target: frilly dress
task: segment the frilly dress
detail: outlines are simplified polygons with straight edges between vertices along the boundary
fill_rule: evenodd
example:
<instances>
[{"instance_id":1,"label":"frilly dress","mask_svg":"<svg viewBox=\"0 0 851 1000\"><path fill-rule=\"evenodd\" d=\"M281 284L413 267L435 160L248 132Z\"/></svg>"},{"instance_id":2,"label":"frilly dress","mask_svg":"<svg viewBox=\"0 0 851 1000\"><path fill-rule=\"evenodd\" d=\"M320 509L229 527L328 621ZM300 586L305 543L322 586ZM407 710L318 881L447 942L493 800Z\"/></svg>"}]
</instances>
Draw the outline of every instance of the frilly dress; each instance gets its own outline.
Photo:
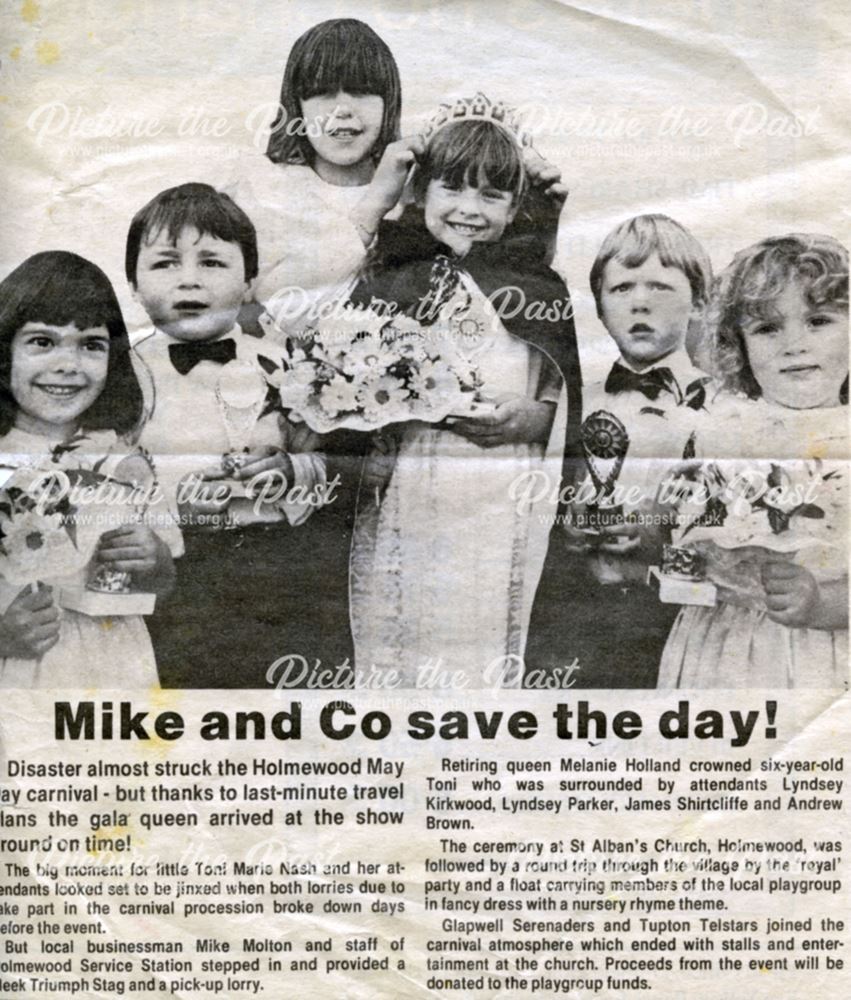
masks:
<instances>
[{"instance_id":1,"label":"frilly dress","mask_svg":"<svg viewBox=\"0 0 851 1000\"><path fill-rule=\"evenodd\" d=\"M717 604L713 607L684 606L675 622L661 660L659 686L663 688L768 688L777 687L844 688L848 682L848 629L825 630L787 627L767 617L759 568L766 558L787 558L810 570L820 583L847 579L849 481L847 407L797 411L773 406L763 401L731 400L714 412L713 427L697 445L710 481L726 513L721 520L705 517L705 506L680 507L681 529L676 544L698 548L705 555L708 579L717 585Z\"/></svg>"},{"instance_id":2,"label":"frilly dress","mask_svg":"<svg viewBox=\"0 0 851 1000\"><path fill-rule=\"evenodd\" d=\"M0 688L105 688L138 689L159 686L154 653L142 616L94 617L60 607L61 629L57 643L39 660L0 659ZM0 467L13 468L28 465L43 469L96 468L110 478L123 459L134 452L112 432L92 432L80 439L74 451L62 455L47 439L15 429L0 440ZM77 505L76 547L62 546L51 566L61 566L62 572L39 581L52 586L55 594L61 586L85 586L86 568L102 532L132 519L137 508L123 509L124 505L105 506L83 502ZM182 553L181 533L167 505L153 502L142 515L176 556ZM0 608L4 611L26 585L15 572L13 581L0 576ZM0 573L7 557L0 555ZM5 543L13 547L16 541L8 537Z\"/></svg>"}]
</instances>

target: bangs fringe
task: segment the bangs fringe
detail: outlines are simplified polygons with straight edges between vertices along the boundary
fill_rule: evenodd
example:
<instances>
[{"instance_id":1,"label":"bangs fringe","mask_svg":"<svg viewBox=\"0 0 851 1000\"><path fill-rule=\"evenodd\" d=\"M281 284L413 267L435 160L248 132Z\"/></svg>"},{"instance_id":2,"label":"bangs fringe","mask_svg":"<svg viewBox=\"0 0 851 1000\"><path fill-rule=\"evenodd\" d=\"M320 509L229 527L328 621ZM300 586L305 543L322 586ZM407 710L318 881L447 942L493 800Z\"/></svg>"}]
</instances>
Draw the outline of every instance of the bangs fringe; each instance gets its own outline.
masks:
<instances>
[{"instance_id":1,"label":"bangs fringe","mask_svg":"<svg viewBox=\"0 0 851 1000\"><path fill-rule=\"evenodd\" d=\"M737 301L741 315L762 319L771 318L776 312L774 302L791 280L798 281L808 305L813 308L825 305L848 305L848 258L843 246L827 238L786 237L771 241L755 254L744 253L739 264L738 281L734 281L728 293L728 299Z\"/></svg>"},{"instance_id":2,"label":"bangs fringe","mask_svg":"<svg viewBox=\"0 0 851 1000\"><path fill-rule=\"evenodd\" d=\"M466 184L478 188L489 185L501 191L511 192L516 199L520 197L525 181L525 170L519 145L501 128L490 122L455 122L447 125L435 134L427 149L418 173L421 177L422 193L430 180L437 179L459 186Z\"/></svg>"},{"instance_id":3,"label":"bangs fringe","mask_svg":"<svg viewBox=\"0 0 851 1000\"><path fill-rule=\"evenodd\" d=\"M100 395L80 419L80 427L87 430L111 429L120 434L131 434L138 428L143 414L143 395L131 361L129 340L120 307L109 279L101 269L86 259L68 251L46 251L28 258L0 283L0 435L6 434L14 425L18 407L11 390L12 341L18 330L30 321L60 327L75 324L80 331L105 326L109 335L109 353L106 383Z\"/></svg>"},{"instance_id":4,"label":"bangs fringe","mask_svg":"<svg viewBox=\"0 0 851 1000\"><path fill-rule=\"evenodd\" d=\"M258 259L256 233L253 223L228 195L217 191L209 185L200 183L187 183L160 193L133 218L128 234L125 267L128 281L135 286L139 250L142 240L151 240L164 231L172 244L176 242L185 227L195 228L201 236L208 235L226 242L239 244L242 251L246 282L257 275Z\"/></svg>"},{"instance_id":5,"label":"bangs fringe","mask_svg":"<svg viewBox=\"0 0 851 1000\"><path fill-rule=\"evenodd\" d=\"M647 214L632 218L618 226L605 238L591 269L590 282L597 306L597 314L601 317L601 297L603 273L607 263L613 258L627 268L642 266L653 254L657 254L664 267L674 267L682 271L689 280L693 302L705 304L709 297L712 285L712 268L708 255L694 236L678 222L662 214Z\"/></svg>"},{"instance_id":6,"label":"bangs fringe","mask_svg":"<svg viewBox=\"0 0 851 1000\"><path fill-rule=\"evenodd\" d=\"M305 46L302 58L294 68L291 86L293 96L300 101L319 95L341 91L355 95L370 94L380 96L386 100L392 93L397 75L395 62L386 44L368 27L355 20L345 20L314 44Z\"/></svg>"},{"instance_id":7,"label":"bangs fringe","mask_svg":"<svg viewBox=\"0 0 851 1000\"><path fill-rule=\"evenodd\" d=\"M81 330L105 326L111 331L116 324L123 325L120 307L108 277L99 267L77 255L66 251L47 251L33 256L23 263L4 281L0 295L0 321L4 340L10 339L21 326L30 321L63 327L73 323Z\"/></svg>"},{"instance_id":8,"label":"bangs fringe","mask_svg":"<svg viewBox=\"0 0 851 1000\"><path fill-rule=\"evenodd\" d=\"M367 24L355 19L332 19L314 26L296 40L288 58L283 77L277 114L271 128L265 155L274 163L313 164L314 153L308 137L298 128L291 132L290 124L302 120L301 102L312 97L344 91L354 96L373 95L383 98L384 106L381 130L371 154L373 161L378 161L389 143L398 139L401 113L401 86L397 64L388 46Z\"/></svg>"}]
</instances>

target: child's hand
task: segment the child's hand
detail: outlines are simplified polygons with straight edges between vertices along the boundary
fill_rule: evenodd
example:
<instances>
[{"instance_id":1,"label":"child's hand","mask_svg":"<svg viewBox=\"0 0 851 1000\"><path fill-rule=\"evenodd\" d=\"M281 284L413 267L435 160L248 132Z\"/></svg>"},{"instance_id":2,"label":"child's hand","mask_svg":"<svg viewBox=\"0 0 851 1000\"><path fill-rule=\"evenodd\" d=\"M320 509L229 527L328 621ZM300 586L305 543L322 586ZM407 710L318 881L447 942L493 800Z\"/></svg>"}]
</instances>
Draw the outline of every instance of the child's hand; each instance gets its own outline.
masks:
<instances>
[{"instance_id":1,"label":"child's hand","mask_svg":"<svg viewBox=\"0 0 851 1000\"><path fill-rule=\"evenodd\" d=\"M382 219L399 201L411 167L424 152L425 142L420 135L406 137L388 144L364 195L353 210L350 217L366 246L370 243Z\"/></svg>"},{"instance_id":2,"label":"child's hand","mask_svg":"<svg viewBox=\"0 0 851 1000\"><path fill-rule=\"evenodd\" d=\"M451 430L484 448L488 448L510 443L547 443L556 408L553 403L537 401L526 396L506 394L494 400L496 406L493 412L460 419L453 423Z\"/></svg>"},{"instance_id":3,"label":"child's hand","mask_svg":"<svg viewBox=\"0 0 851 1000\"><path fill-rule=\"evenodd\" d=\"M267 446L241 456L242 464L233 472L233 478L238 481L243 482L249 481L259 474L276 471L281 473L290 485L294 480L294 473L293 464L287 452L271 446Z\"/></svg>"},{"instance_id":4,"label":"child's hand","mask_svg":"<svg viewBox=\"0 0 851 1000\"><path fill-rule=\"evenodd\" d=\"M144 524L130 524L105 532L100 539L97 555L98 560L116 571L138 574L150 574L158 567L160 541L151 528Z\"/></svg>"},{"instance_id":5,"label":"child's hand","mask_svg":"<svg viewBox=\"0 0 851 1000\"><path fill-rule=\"evenodd\" d=\"M601 525L598 531L598 541L594 547L601 551L621 556L625 556L637 551L642 543L640 526L636 523L628 521L624 521L620 523Z\"/></svg>"},{"instance_id":6,"label":"child's hand","mask_svg":"<svg viewBox=\"0 0 851 1000\"><path fill-rule=\"evenodd\" d=\"M33 593L28 586L17 595L0 619L0 656L27 659L39 659L58 641L60 630L60 617L58 608L54 600L52 588L48 586L41 586Z\"/></svg>"},{"instance_id":7,"label":"child's hand","mask_svg":"<svg viewBox=\"0 0 851 1000\"><path fill-rule=\"evenodd\" d=\"M761 572L769 618L778 623L790 627L798 628L811 626L817 615L821 600L819 586L814 576L807 569L783 560L771 560L764 564Z\"/></svg>"},{"instance_id":8,"label":"child's hand","mask_svg":"<svg viewBox=\"0 0 851 1000\"><path fill-rule=\"evenodd\" d=\"M524 154L524 163L531 187L543 195L554 214L558 215L567 199L569 192L568 188L562 183L562 176L560 170L533 150L527 149Z\"/></svg>"},{"instance_id":9,"label":"child's hand","mask_svg":"<svg viewBox=\"0 0 851 1000\"><path fill-rule=\"evenodd\" d=\"M321 436L310 428L306 422L294 422L284 415L279 413L278 423L286 445L286 452L291 453L307 453L319 450L321 440Z\"/></svg>"}]
</instances>

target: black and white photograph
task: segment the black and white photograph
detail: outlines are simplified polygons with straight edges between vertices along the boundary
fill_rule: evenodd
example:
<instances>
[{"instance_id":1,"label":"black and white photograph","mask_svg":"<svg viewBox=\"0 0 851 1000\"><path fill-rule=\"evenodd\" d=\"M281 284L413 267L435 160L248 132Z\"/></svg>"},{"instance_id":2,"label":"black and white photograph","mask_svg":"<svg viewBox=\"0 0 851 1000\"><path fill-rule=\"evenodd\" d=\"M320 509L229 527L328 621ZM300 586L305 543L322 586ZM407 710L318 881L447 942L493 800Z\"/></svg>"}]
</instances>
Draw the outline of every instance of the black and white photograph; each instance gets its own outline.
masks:
<instances>
[{"instance_id":1,"label":"black and white photograph","mask_svg":"<svg viewBox=\"0 0 851 1000\"><path fill-rule=\"evenodd\" d=\"M511 765L545 718L559 739L627 740L655 713L662 739L724 740L726 751L776 739L784 706L797 706L799 727L847 701L849 509L847 163L847 16L838 3L632 2L325 0L9 0L0 11L0 120L4 187L0 274L0 686L13 705L55 705L43 727L57 739L94 740L97 697L112 692L96 731L104 741L157 738L162 763L184 733L155 715L225 707L241 716L232 733L219 718L191 744L200 768L212 739L251 740L263 706L277 720L253 739L300 740L303 708L326 694L311 755L329 761L351 735L363 754L408 753L388 706L410 706L408 739L504 739L489 752ZM522 996L535 980L432 984L375 987L332 964L334 992L324 992L309 953L290 994L248 977L266 996ZM598 955L569 989L541 979L536 993L558 996L678 995L674 980L625 964L609 982ZM450 754L407 804L444 815L455 778ZM191 985L199 964L149 994L243 997L256 987ZM476 801L489 801L487 743L456 763ZM12 735L27 709L0 725L0 764L28 754ZM625 774L623 811L641 810L652 781ZM695 997L730 996L711 977L725 966L696 967ZM803 995L791 971L783 986L747 988L754 997ZM552 845L572 837L559 797L552 807ZM637 823L603 815L638 854ZM615 799L578 798L565 811L619 809ZM473 915L477 888L444 890ZM535 761L559 771L557 741ZM83 997L124 995L87 981ZM221 856L229 874L239 852L231 840ZM630 753L667 758L676 743ZM502 931L461 923L460 937ZM522 805L492 820L504 833Z\"/></svg>"}]
</instances>

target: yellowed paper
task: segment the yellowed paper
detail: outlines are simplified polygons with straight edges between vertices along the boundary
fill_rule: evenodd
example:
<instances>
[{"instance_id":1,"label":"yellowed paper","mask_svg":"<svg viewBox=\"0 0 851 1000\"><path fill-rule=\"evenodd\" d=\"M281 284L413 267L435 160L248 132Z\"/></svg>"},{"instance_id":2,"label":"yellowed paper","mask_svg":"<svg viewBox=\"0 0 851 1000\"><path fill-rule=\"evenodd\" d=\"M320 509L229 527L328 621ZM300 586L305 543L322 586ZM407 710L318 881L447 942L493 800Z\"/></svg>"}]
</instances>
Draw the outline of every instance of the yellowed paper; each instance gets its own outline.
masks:
<instances>
[{"instance_id":1,"label":"yellowed paper","mask_svg":"<svg viewBox=\"0 0 851 1000\"><path fill-rule=\"evenodd\" d=\"M0 246L0 598L0 855L0 996L543 997L843 997L848 994L846 835L848 444L847 240L841 193L848 156L843 59L849 29L838 3L567 4L199 2L13 1L0 11L0 112L4 237ZM455 170L434 163L456 122L496 130ZM105 329L104 306L83 303L93 264L113 289L127 334ZM281 103L285 65L304 58L299 117ZM90 265L50 256L23 277L15 269L46 250L78 255ZM319 43L316 26L353 17L380 39L347 24ZM225 501L198 499L206 483L225 484ZM392 64L398 68L402 112L392 116ZM106 367L124 355L124 382Z\"/></svg>"}]
</instances>

